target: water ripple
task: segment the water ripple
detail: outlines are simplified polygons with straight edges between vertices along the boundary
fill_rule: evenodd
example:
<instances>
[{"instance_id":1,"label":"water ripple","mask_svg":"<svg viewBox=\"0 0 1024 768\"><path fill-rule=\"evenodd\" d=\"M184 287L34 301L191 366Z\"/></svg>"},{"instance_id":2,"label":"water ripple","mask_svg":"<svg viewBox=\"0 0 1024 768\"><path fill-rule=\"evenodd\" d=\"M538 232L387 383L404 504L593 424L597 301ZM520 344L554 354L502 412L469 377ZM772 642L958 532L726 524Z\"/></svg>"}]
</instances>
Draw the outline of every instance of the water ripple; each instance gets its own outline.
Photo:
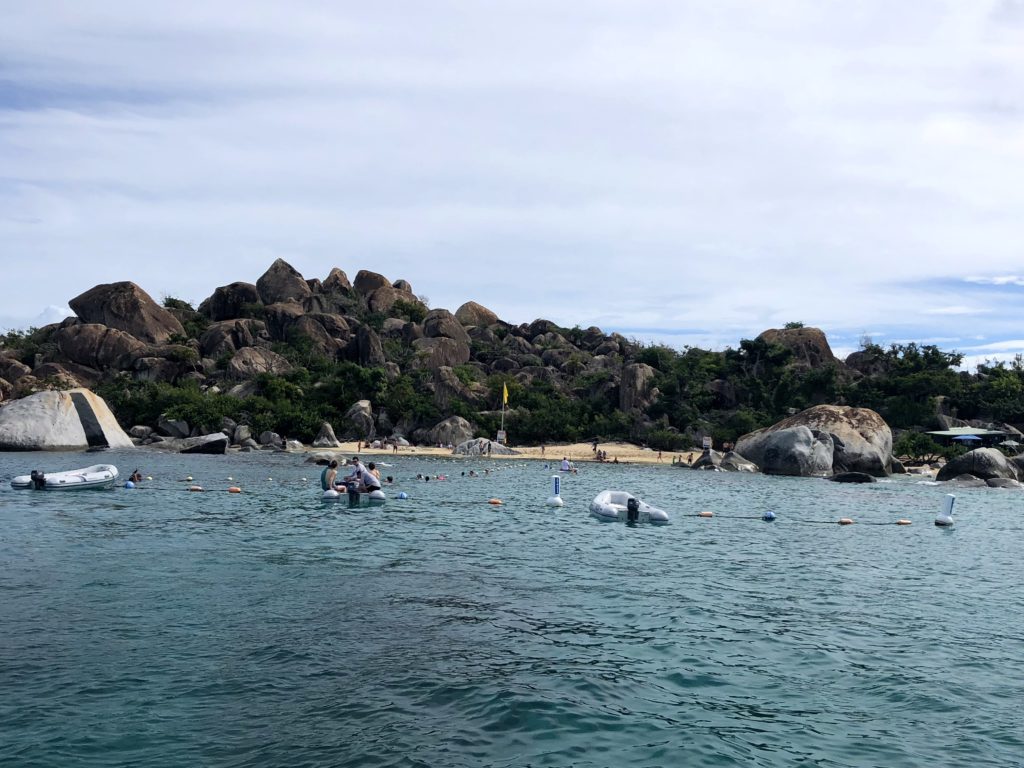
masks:
<instances>
[{"instance_id":1,"label":"water ripple","mask_svg":"<svg viewBox=\"0 0 1024 768\"><path fill-rule=\"evenodd\" d=\"M382 509L353 511L317 500L313 473L293 456L187 457L138 454L119 463L144 464L156 479L137 490L77 495L0 492L0 734L0 763L22 766L664 766L1019 766L1024 752L1022 613L1018 577L1024 522L1015 493L960 493L958 527L945 532L930 525L945 489L904 479L856 488L808 480L688 472L664 467L586 466L580 475L563 478L564 509L544 508L551 472L536 463L401 459L393 471L409 501L392 500ZM605 487L634 489L676 516L668 527L608 525L587 516L587 501ZM21 475L26 456L0 455L0 472ZM189 495L179 480L190 474L212 492ZM215 493L229 474L244 493ZM448 474L449 481L415 482L419 473ZM756 519L769 507L780 516L771 526ZM468 468L493 470L486 478L461 477ZM898 516L914 519L907 529L890 525ZM835 526L840 515L854 517L855 526ZM704 508L716 512L711 520L692 516Z\"/></svg>"}]
</instances>

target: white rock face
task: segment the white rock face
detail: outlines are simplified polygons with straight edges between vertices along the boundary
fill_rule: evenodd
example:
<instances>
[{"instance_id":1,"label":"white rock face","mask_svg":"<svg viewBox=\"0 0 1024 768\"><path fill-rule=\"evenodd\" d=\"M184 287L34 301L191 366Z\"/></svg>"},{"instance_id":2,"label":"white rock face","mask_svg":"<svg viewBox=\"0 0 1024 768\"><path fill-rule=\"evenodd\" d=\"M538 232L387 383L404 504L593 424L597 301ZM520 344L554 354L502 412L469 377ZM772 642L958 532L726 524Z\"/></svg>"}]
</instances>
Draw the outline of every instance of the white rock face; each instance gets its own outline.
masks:
<instances>
[{"instance_id":1,"label":"white rock face","mask_svg":"<svg viewBox=\"0 0 1024 768\"><path fill-rule=\"evenodd\" d=\"M114 448L134 448L132 440L121 428L104 400L87 389L79 388L70 390L41 392L8 403L0 409L0 450L77 450L104 445Z\"/></svg>"}]
</instances>

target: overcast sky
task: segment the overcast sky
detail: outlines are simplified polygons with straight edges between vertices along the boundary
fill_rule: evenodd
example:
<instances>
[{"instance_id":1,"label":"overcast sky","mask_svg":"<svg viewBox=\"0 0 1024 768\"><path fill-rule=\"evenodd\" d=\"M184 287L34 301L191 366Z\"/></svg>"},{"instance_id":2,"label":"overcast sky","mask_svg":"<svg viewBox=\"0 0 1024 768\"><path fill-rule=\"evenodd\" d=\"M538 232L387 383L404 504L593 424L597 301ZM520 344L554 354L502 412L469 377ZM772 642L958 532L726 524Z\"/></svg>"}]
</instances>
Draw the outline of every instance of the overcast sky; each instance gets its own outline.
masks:
<instances>
[{"instance_id":1,"label":"overcast sky","mask_svg":"<svg viewBox=\"0 0 1024 768\"><path fill-rule=\"evenodd\" d=\"M563 0L393 2L219 1L75 3L37 0L5 4L0 40L0 326L26 327L59 317L68 300L98 283L133 280L159 300L168 295L198 303L221 284L255 280L280 256L308 277L324 277L336 265L353 277L362 268L407 281L434 306L452 309L473 299L513 323L543 318L671 344L720 349L792 320L823 328L837 353L848 354L867 336L880 343L915 340L985 359L1024 350L1024 0L771 0Z\"/></svg>"}]
</instances>

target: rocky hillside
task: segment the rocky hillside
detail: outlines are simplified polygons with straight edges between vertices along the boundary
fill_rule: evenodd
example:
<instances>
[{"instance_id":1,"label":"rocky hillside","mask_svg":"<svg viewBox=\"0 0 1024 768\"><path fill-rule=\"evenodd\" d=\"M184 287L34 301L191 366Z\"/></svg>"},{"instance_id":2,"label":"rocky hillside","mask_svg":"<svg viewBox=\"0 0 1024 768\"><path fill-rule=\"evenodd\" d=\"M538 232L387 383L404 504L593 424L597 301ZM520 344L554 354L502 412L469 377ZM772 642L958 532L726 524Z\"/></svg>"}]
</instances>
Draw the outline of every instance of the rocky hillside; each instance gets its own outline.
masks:
<instances>
[{"instance_id":1,"label":"rocky hillside","mask_svg":"<svg viewBox=\"0 0 1024 768\"><path fill-rule=\"evenodd\" d=\"M311 441L326 420L344 437L399 436L426 443L493 434L499 422L504 388L510 392L505 424L513 440L526 441L623 437L672 450L709 433L723 443L793 412L822 402L874 407L884 414L888 395L884 385L907 359L907 350L861 349L849 363L836 360L821 330L799 326L770 330L725 352L645 346L597 328L562 328L545 319L515 326L471 300L454 310L428 307L406 282L361 269L352 280L336 267L323 278L306 278L280 258L254 283L237 282L219 287L196 308L173 298L159 304L131 281L96 286L69 301L76 317L39 329L0 337L0 401L47 389L90 387L105 396L123 424L154 427L173 419L189 421L195 431L216 427L223 418ZM934 396L953 392L915 393L911 418L921 421L935 416ZM948 390L954 356L939 352L925 365Z\"/></svg>"}]
</instances>

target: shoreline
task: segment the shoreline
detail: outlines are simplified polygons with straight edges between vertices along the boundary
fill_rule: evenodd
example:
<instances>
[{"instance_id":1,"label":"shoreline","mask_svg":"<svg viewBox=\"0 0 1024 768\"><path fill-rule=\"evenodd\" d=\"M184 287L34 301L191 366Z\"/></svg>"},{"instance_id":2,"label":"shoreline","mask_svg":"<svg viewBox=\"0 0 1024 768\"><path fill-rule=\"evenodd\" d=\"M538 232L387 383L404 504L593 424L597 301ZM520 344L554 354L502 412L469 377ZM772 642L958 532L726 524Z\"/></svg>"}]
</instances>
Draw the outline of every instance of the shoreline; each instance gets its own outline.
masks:
<instances>
[{"instance_id":1,"label":"shoreline","mask_svg":"<svg viewBox=\"0 0 1024 768\"><path fill-rule=\"evenodd\" d=\"M515 455L502 455L464 456L453 454L452 449L427 446L417 446L399 447L397 452L391 447L374 449L353 441L343 441L339 448L319 448L307 446L304 451L308 453L320 452L337 454L349 458L354 455L367 456L447 457L461 459L533 460L538 461L559 462L563 457L574 463L597 463L620 464L646 464L671 466L674 460L693 461L702 454L699 449L673 452L662 452L626 442L599 442L596 449L607 453L607 461L597 462L592 442L538 446L511 447L519 453Z\"/></svg>"}]
</instances>

